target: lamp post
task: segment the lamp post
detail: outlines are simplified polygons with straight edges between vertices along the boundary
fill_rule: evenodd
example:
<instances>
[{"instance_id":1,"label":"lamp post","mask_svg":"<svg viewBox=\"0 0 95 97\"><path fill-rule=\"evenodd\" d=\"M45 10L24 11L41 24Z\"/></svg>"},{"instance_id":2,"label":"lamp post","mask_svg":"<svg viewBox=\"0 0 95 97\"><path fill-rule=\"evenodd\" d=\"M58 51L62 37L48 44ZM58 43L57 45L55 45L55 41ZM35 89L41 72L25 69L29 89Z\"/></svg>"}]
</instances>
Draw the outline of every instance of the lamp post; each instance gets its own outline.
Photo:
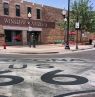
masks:
<instances>
[{"instance_id":1,"label":"lamp post","mask_svg":"<svg viewBox=\"0 0 95 97\"><path fill-rule=\"evenodd\" d=\"M32 28L30 23L32 22L30 20L32 16L30 12L28 13L29 23L29 47L31 47L31 40L33 43L33 48L37 47L36 46L35 41L35 32L34 34L33 32L31 36L31 27ZM31 39L32 36L32 41Z\"/></svg>"},{"instance_id":2,"label":"lamp post","mask_svg":"<svg viewBox=\"0 0 95 97\"><path fill-rule=\"evenodd\" d=\"M79 27L79 23L78 14L79 16L78 11L78 6L77 9L77 14L75 27L76 31L76 51L78 48L78 33Z\"/></svg>"},{"instance_id":3,"label":"lamp post","mask_svg":"<svg viewBox=\"0 0 95 97\"><path fill-rule=\"evenodd\" d=\"M65 22L64 25L64 40L65 46L67 41L66 35L67 37L67 18L65 18L64 21Z\"/></svg>"},{"instance_id":4,"label":"lamp post","mask_svg":"<svg viewBox=\"0 0 95 97\"><path fill-rule=\"evenodd\" d=\"M70 13L69 15L70 11L70 0L68 0L68 12L67 16L68 14L67 19L67 35L66 39L67 37L66 42L65 49L70 49L69 44L69 19Z\"/></svg>"},{"instance_id":5,"label":"lamp post","mask_svg":"<svg viewBox=\"0 0 95 97\"><path fill-rule=\"evenodd\" d=\"M67 13L65 9L62 11L62 14L64 18L64 44L66 43L66 39L67 29L66 31L67 28L67 24L66 26L67 21L66 14Z\"/></svg>"},{"instance_id":6,"label":"lamp post","mask_svg":"<svg viewBox=\"0 0 95 97\"><path fill-rule=\"evenodd\" d=\"M32 36L33 39L32 42L33 40L33 48L36 48L36 42L35 37L35 33L32 33L33 38Z\"/></svg>"},{"instance_id":7,"label":"lamp post","mask_svg":"<svg viewBox=\"0 0 95 97\"><path fill-rule=\"evenodd\" d=\"M69 44L69 19L70 13L69 15L70 11L70 0L68 0L68 7L67 20L67 31L66 38L65 49L70 49ZM64 11L62 12L63 16L67 16L66 15L66 11ZM67 17L65 17L65 18L66 18Z\"/></svg>"},{"instance_id":8,"label":"lamp post","mask_svg":"<svg viewBox=\"0 0 95 97\"><path fill-rule=\"evenodd\" d=\"M67 30L66 32L67 26L67 18L65 16L64 20L65 24L63 25L65 26L64 31L64 42L66 45L66 38Z\"/></svg>"},{"instance_id":9,"label":"lamp post","mask_svg":"<svg viewBox=\"0 0 95 97\"><path fill-rule=\"evenodd\" d=\"M29 22L28 21L29 26L29 30L28 28L29 34L29 47L31 47L31 36L30 38L31 35L30 34L31 30L30 26L30 22L31 16L32 18L30 11L28 14Z\"/></svg>"},{"instance_id":10,"label":"lamp post","mask_svg":"<svg viewBox=\"0 0 95 97\"><path fill-rule=\"evenodd\" d=\"M76 34L76 49L78 49L78 34L79 26L79 22L77 21L75 25L76 31L77 31Z\"/></svg>"}]
</instances>

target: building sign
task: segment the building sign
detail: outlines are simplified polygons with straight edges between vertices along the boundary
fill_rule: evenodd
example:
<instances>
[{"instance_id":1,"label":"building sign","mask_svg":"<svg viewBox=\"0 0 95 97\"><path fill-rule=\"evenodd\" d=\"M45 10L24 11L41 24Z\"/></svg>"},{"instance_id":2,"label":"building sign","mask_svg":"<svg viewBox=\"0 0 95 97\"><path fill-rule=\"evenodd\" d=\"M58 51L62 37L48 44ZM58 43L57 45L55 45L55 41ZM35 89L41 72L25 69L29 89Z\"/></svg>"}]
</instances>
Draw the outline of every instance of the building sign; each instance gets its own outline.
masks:
<instances>
[{"instance_id":1,"label":"building sign","mask_svg":"<svg viewBox=\"0 0 95 97\"><path fill-rule=\"evenodd\" d=\"M2 2L7 2L8 4L10 0L2 0Z\"/></svg>"},{"instance_id":2,"label":"building sign","mask_svg":"<svg viewBox=\"0 0 95 97\"><path fill-rule=\"evenodd\" d=\"M77 29L79 29L79 22L76 22L75 27Z\"/></svg>"},{"instance_id":3,"label":"building sign","mask_svg":"<svg viewBox=\"0 0 95 97\"><path fill-rule=\"evenodd\" d=\"M32 20L20 18L16 18L4 16L0 16L0 24L2 25L6 25L10 26L8 25L13 26L17 26L28 27L28 26L40 28L55 28L55 23L53 22L49 22L38 20Z\"/></svg>"}]
</instances>

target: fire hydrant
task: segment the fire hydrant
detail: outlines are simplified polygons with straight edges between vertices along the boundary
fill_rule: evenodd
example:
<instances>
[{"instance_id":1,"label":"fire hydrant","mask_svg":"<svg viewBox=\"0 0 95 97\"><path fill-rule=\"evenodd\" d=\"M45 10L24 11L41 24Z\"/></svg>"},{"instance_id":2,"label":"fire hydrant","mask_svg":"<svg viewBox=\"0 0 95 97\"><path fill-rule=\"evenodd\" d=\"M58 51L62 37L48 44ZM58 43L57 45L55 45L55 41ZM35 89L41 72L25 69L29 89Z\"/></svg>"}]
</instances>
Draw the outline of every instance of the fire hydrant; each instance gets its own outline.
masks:
<instances>
[{"instance_id":1,"label":"fire hydrant","mask_svg":"<svg viewBox=\"0 0 95 97\"><path fill-rule=\"evenodd\" d=\"M6 48L6 44L5 42L3 46L4 48L5 50Z\"/></svg>"}]
</instances>

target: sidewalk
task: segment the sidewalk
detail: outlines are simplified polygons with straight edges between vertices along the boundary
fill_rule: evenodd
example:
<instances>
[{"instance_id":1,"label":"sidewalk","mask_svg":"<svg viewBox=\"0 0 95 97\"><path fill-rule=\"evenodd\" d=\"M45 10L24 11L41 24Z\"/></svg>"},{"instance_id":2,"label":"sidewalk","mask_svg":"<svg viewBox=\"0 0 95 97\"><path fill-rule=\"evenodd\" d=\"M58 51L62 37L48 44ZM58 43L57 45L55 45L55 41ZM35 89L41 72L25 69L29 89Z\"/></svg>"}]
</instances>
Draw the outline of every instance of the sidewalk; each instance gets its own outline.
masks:
<instances>
[{"instance_id":1,"label":"sidewalk","mask_svg":"<svg viewBox=\"0 0 95 97\"><path fill-rule=\"evenodd\" d=\"M93 45L78 45L78 50L76 50L76 45L70 45L70 50L66 50L64 46L65 45L59 44L50 44L46 45L37 45L36 48L31 47L31 48L27 46L7 46L5 50L3 46L0 46L0 54L59 54L70 53L77 52L85 50L94 49Z\"/></svg>"}]
</instances>

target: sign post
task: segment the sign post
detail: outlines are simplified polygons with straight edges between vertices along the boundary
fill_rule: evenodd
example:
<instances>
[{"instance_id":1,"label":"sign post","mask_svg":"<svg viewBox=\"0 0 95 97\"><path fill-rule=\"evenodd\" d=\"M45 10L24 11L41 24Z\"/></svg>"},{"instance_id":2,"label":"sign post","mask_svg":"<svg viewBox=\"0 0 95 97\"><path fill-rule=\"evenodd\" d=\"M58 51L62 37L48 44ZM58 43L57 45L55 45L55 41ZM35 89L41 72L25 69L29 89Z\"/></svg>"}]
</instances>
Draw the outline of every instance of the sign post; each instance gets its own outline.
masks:
<instances>
[{"instance_id":1,"label":"sign post","mask_svg":"<svg viewBox=\"0 0 95 97\"><path fill-rule=\"evenodd\" d=\"M79 26L79 22L76 22L75 26L76 32L77 30L76 35L76 49L78 49L78 34Z\"/></svg>"}]
</instances>

